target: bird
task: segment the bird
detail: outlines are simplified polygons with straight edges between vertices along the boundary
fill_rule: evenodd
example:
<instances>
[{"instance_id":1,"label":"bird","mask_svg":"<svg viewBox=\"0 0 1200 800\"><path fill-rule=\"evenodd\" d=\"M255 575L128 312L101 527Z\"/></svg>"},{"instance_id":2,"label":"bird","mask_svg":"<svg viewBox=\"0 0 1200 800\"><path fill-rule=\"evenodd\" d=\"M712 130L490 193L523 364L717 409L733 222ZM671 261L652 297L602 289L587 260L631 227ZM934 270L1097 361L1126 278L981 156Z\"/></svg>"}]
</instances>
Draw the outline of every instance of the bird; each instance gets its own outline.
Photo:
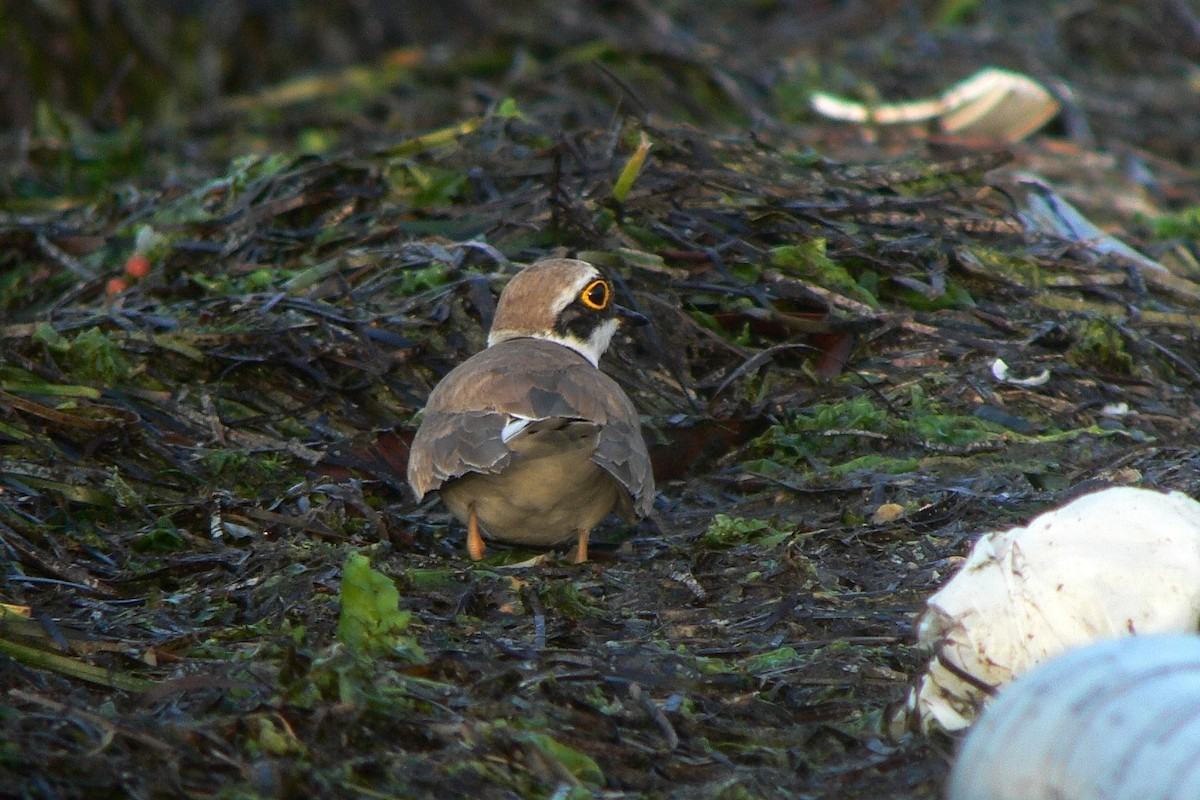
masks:
<instances>
[{"instance_id":1,"label":"bird","mask_svg":"<svg viewBox=\"0 0 1200 800\"><path fill-rule=\"evenodd\" d=\"M406 476L419 502L432 491L467 529L467 552L474 561L485 556L485 538L519 544L551 547L575 540L569 559L577 564L587 560L590 531L614 509L629 520L650 514L655 492L652 468L636 408L619 384L599 369L599 361L621 324L642 325L649 319L615 303L612 283L592 264L578 259L547 257L518 271L501 293L485 348L454 368L431 390L410 449Z\"/></svg>"}]
</instances>

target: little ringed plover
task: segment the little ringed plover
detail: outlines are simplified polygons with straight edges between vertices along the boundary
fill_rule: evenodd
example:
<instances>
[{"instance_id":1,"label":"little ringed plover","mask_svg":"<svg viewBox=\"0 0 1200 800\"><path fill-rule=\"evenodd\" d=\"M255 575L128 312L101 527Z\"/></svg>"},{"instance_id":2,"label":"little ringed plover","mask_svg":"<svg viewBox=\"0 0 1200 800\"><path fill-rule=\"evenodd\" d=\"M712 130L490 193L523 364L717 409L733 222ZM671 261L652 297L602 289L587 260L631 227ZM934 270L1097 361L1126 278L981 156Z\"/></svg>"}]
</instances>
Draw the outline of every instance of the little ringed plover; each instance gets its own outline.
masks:
<instances>
[{"instance_id":1,"label":"little ringed plover","mask_svg":"<svg viewBox=\"0 0 1200 800\"><path fill-rule=\"evenodd\" d=\"M502 291L486 347L447 374L432 391L410 450L407 477L419 500L433 490L468 530L467 549L473 560L483 558L485 537L521 544L550 546L574 540L573 561L586 561L589 531L615 508L628 519L650 513L654 495L654 480L636 409L621 387L597 366L620 323L645 324L646 318L614 303L612 284L591 264L576 259L553 258L539 261L519 272Z\"/></svg>"}]
</instances>

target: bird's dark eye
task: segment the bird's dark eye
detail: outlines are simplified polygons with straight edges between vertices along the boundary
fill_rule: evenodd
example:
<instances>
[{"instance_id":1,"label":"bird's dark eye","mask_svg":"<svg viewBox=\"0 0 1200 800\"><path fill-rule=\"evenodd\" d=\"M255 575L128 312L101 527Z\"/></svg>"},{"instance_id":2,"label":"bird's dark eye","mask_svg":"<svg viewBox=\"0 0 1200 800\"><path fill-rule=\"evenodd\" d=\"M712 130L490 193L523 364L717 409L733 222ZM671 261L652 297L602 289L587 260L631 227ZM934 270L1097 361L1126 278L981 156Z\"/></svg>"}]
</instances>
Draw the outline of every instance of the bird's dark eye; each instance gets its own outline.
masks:
<instances>
[{"instance_id":1,"label":"bird's dark eye","mask_svg":"<svg viewBox=\"0 0 1200 800\"><path fill-rule=\"evenodd\" d=\"M581 293L580 298L581 302L587 307L597 311L605 309L608 305L610 301L610 288L608 284L605 280L597 279L588 284Z\"/></svg>"}]
</instances>

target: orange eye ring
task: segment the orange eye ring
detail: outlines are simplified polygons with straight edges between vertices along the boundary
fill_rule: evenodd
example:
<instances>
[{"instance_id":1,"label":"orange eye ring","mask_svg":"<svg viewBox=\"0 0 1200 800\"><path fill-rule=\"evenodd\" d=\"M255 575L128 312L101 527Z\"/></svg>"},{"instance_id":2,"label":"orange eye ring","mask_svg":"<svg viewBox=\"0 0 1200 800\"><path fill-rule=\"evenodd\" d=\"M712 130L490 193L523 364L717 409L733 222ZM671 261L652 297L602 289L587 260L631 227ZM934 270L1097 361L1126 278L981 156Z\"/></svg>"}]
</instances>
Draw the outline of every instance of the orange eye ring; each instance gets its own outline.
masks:
<instances>
[{"instance_id":1,"label":"orange eye ring","mask_svg":"<svg viewBox=\"0 0 1200 800\"><path fill-rule=\"evenodd\" d=\"M589 308L599 311L604 309L609 305L611 292L609 285L605 280L597 279L588 284L581 293L580 298L581 302Z\"/></svg>"}]
</instances>

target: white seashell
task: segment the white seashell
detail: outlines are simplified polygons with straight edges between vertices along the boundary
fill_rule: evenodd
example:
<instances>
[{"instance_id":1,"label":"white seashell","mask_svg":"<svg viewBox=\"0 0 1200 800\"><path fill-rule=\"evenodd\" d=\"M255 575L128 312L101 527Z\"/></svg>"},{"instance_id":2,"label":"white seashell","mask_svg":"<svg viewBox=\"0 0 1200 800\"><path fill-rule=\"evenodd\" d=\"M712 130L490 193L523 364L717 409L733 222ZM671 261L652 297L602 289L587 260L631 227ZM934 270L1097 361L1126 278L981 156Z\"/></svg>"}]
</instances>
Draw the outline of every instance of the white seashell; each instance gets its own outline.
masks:
<instances>
[{"instance_id":1,"label":"white seashell","mask_svg":"<svg viewBox=\"0 0 1200 800\"><path fill-rule=\"evenodd\" d=\"M940 96L908 102L868 106L864 104L819 91L810 96L811 107L818 113L828 118L861 123L889 124L917 122L936 119L943 131L961 136L974 136L1013 142L1020 141L1040 128L1057 114L1060 108L1058 100L1043 85L1023 74L996 68L986 68L944 91Z\"/></svg>"},{"instance_id":2,"label":"white seashell","mask_svg":"<svg viewBox=\"0 0 1200 800\"><path fill-rule=\"evenodd\" d=\"M1038 375L1025 378L1015 378L1012 374L1008 365L1003 359L997 358L992 362L992 375L998 381L1020 386L1035 387L1043 385L1050 380L1051 374L1048 369L1043 369Z\"/></svg>"},{"instance_id":3,"label":"white seashell","mask_svg":"<svg viewBox=\"0 0 1200 800\"><path fill-rule=\"evenodd\" d=\"M1118 486L1081 497L1061 508L1038 516L1027 527L985 534L972 549L958 573L927 601L927 609L918 622L918 640L935 649L935 657L908 697L906 727L961 729L970 723L993 691L1032 667L1070 649L1103 639L1151 633L1195 633L1200 615L1200 504L1178 492L1167 494L1145 489Z\"/></svg>"},{"instance_id":4,"label":"white seashell","mask_svg":"<svg viewBox=\"0 0 1200 800\"><path fill-rule=\"evenodd\" d=\"M1043 664L1003 690L962 742L949 782L947 800L1195 800L1200 797L1200 636L1145 636L1109 641L1078 649Z\"/></svg>"}]
</instances>

